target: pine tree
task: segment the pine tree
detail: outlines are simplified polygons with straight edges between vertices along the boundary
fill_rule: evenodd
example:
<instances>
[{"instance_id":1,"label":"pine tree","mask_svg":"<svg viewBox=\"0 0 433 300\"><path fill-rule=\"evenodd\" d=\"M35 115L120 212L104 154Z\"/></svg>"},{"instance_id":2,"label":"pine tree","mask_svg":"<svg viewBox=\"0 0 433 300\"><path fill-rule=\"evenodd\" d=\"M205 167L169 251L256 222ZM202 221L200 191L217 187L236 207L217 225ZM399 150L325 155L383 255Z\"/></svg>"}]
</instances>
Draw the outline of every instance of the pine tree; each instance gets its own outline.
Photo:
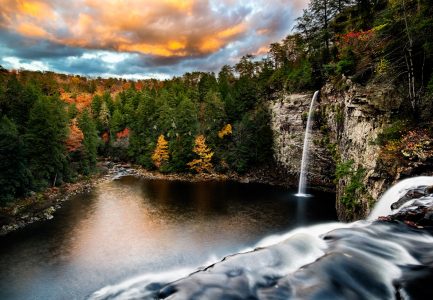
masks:
<instances>
[{"instance_id":1,"label":"pine tree","mask_svg":"<svg viewBox=\"0 0 433 300\"><path fill-rule=\"evenodd\" d=\"M202 135L198 135L195 140L195 145L193 149L193 152L197 154L199 157L198 159L195 159L187 164L190 168L192 170L196 171L197 173L201 173L205 171L210 172L211 172L213 166L211 162L212 158L214 154L211 150L206 144L206 138Z\"/></svg>"},{"instance_id":2,"label":"pine tree","mask_svg":"<svg viewBox=\"0 0 433 300\"><path fill-rule=\"evenodd\" d=\"M67 165L65 141L67 137L68 129L67 115L62 102L56 97L39 97L31 109L28 124L28 130L24 137L25 141L26 155L29 162L29 168L35 180L34 184L36 189L59 183L67 173Z\"/></svg>"},{"instance_id":3,"label":"pine tree","mask_svg":"<svg viewBox=\"0 0 433 300\"><path fill-rule=\"evenodd\" d=\"M104 101L101 106L101 108L98 117L99 122L102 128L101 127L101 131L104 130L108 129L109 123L110 125L110 120L111 116L110 111L106 102Z\"/></svg>"},{"instance_id":4,"label":"pine tree","mask_svg":"<svg viewBox=\"0 0 433 300\"><path fill-rule=\"evenodd\" d=\"M83 152L82 171L86 174L90 173L95 167L96 163L97 155L98 137L95 123L91 117L89 112L86 108L79 118L78 123L79 127L84 134L83 145L84 147Z\"/></svg>"},{"instance_id":5,"label":"pine tree","mask_svg":"<svg viewBox=\"0 0 433 300\"><path fill-rule=\"evenodd\" d=\"M158 169L161 168L164 163L168 161L169 157L168 144L169 143L165 140L164 135L160 135L157 142L157 145L154 151L152 156L152 160L154 164Z\"/></svg>"},{"instance_id":6,"label":"pine tree","mask_svg":"<svg viewBox=\"0 0 433 300\"><path fill-rule=\"evenodd\" d=\"M21 138L18 134L17 126L5 116L0 119L0 200L0 206L1 206L19 196L23 195L26 191L29 184L30 175L25 165L25 160L23 156L23 143Z\"/></svg>"},{"instance_id":7,"label":"pine tree","mask_svg":"<svg viewBox=\"0 0 433 300\"><path fill-rule=\"evenodd\" d=\"M110 121L110 127L112 134L117 133L121 131L125 128L124 123L124 119L122 114L118 108L116 108L113 113L112 117Z\"/></svg>"}]
</instances>

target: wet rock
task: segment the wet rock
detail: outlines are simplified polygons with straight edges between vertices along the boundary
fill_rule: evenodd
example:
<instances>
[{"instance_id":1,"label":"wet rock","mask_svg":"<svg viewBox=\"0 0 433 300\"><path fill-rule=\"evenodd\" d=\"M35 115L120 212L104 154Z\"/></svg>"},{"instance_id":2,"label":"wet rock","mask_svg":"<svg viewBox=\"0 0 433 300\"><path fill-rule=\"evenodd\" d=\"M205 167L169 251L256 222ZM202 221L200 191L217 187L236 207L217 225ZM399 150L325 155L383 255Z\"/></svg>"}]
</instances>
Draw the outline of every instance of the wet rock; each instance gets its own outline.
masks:
<instances>
[{"instance_id":1,"label":"wet rock","mask_svg":"<svg viewBox=\"0 0 433 300\"><path fill-rule=\"evenodd\" d=\"M429 195L430 193L427 192L427 187L420 187L418 188L409 190L406 194L391 205L391 207L393 210L399 208L404 204L410 200L419 198L425 196Z\"/></svg>"}]
</instances>

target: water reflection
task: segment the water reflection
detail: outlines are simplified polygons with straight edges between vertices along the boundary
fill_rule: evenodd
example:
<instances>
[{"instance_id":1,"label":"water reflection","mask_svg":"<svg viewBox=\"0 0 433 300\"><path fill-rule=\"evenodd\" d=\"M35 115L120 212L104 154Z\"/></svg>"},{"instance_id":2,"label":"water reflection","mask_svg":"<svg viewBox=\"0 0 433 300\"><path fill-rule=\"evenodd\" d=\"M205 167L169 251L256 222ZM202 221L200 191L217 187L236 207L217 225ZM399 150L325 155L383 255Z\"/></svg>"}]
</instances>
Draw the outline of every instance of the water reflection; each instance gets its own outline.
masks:
<instances>
[{"instance_id":1,"label":"water reflection","mask_svg":"<svg viewBox=\"0 0 433 300\"><path fill-rule=\"evenodd\" d=\"M207 262L210 257L220 258L248 247L267 235L287 230L296 226L301 221L298 216L301 205L285 189L261 185L226 182L190 183L159 180L142 180L131 177L125 177L116 181L102 183L92 192L79 195L67 202L51 221L39 223L0 239L0 299L81 299L103 286L123 280L137 274L164 271L180 267L199 266ZM305 203L303 223L312 223L335 219L335 212L333 208L332 195L322 195L319 202L311 198Z\"/></svg>"}]
</instances>

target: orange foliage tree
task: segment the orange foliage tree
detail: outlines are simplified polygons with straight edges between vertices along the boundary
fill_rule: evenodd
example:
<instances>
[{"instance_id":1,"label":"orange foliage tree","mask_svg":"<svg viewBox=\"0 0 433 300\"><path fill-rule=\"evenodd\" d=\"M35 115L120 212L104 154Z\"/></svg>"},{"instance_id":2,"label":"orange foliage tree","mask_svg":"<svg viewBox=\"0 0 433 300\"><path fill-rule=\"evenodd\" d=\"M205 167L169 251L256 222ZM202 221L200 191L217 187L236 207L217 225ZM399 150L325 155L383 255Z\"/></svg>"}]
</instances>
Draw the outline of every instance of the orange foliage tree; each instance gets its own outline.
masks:
<instances>
[{"instance_id":1,"label":"orange foliage tree","mask_svg":"<svg viewBox=\"0 0 433 300\"><path fill-rule=\"evenodd\" d=\"M155 149L151 157L154 164L159 169L164 162L168 161L169 157L168 144L169 143L165 140L164 135L161 134L158 139L156 148Z\"/></svg>"},{"instance_id":2,"label":"orange foliage tree","mask_svg":"<svg viewBox=\"0 0 433 300\"><path fill-rule=\"evenodd\" d=\"M232 128L231 124L226 124L218 133L218 137L222 139L223 138L227 135L231 135L232 133Z\"/></svg>"},{"instance_id":3,"label":"orange foliage tree","mask_svg":"<svg viewBox=\"0 0 433 300\"><path fill-rule=\"evenodd\" d=\"M117 139L128 138L130 134L130 132L129 128L125 128L125 129L117 133L116 132L116 137Z\"/></svg>"},{"instance_id":4,"label":"orange foliage tree","mask_svg":"<svg viewBox=\"0 0 433 300\"><path fill-rule=\"evenodd\" d=\"M82 142L84 138L83 132L80 129L77 125L77 123L76 119L73 119L70 126L69 135L66 141L66 145L68 152L72 152L76 151L82 146Z\"/></svg>"},{"instance_id":5,"label":"orange foliage tree","mask_svg":"<svg viewBox=\"0 0 433 300\"><path fill-rule=\"evenodd\" d=\"M199 157L198 159L195 159L187 164L190 168L198 173L201 173L205 171L210 172L213 167L211 160L214 154L211 150L206 144L206 140L204 136L205 135L200 135L196 137L195 141L195 145L192 152L196 153Z\"/></svg>"}]
</instances>

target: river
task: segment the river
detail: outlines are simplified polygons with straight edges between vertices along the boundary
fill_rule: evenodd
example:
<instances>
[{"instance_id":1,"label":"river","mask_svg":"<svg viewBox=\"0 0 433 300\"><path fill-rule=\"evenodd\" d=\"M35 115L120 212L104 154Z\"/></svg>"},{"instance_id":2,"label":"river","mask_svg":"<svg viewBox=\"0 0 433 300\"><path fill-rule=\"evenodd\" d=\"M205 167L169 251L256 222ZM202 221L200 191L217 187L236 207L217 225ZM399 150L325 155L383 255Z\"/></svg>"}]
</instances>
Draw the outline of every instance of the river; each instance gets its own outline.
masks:
<instances>
[{"instance_id":1,"label":"river","mask_svg":"<svg viewBox=\"0 0 433 300\"><path fill-rule=\"evenodd\" d=\"M202 182L196 183L176 181L141 179L126 175L118 180L101 182L91 191L73 196L54 214L54 219L34 224L0 238L0 299L84 299L100 288L146 273L164 272L181 268L197 268L252 246L266 236L287 231L300 226L336 220L334 205L334 195L324 193L308 198L297 198L292 195L297 191L260 184L228 182Z\"/></svg>"}]
</instances>

